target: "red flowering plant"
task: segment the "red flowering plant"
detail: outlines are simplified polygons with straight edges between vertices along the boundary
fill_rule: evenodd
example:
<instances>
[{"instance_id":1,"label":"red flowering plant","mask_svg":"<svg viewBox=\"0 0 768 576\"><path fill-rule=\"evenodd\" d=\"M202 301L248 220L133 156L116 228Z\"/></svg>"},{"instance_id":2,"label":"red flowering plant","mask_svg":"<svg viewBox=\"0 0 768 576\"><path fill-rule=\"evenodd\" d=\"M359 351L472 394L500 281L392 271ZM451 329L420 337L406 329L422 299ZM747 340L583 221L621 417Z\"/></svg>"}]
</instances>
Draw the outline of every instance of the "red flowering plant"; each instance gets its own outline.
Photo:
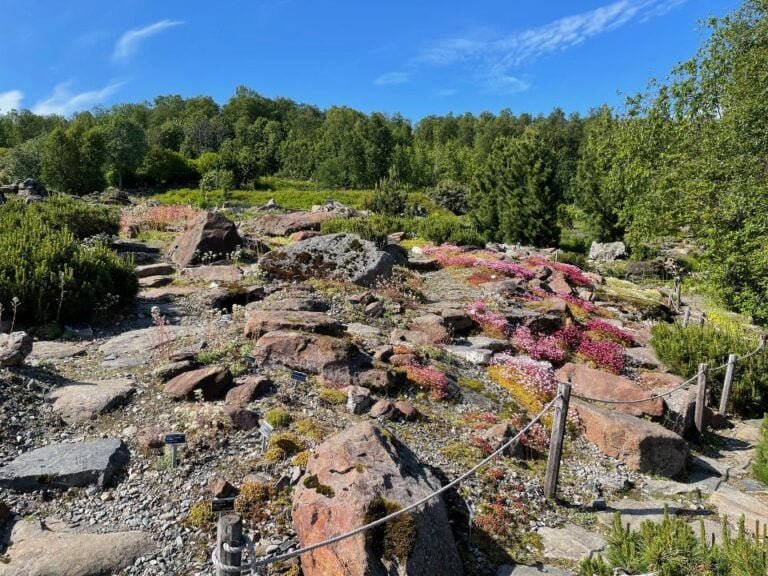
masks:
<instances>
[{"instance_id":1,"label":"red flowering plant","mask_svg":"<svg viewBox=\"0 0 768 576\"><path fill-rule=\"evenodd\" d=\"M126 212L121 216L120 225L121 232L126 233L132 226L142 230L149 230L164 231L169 228L183 228L193 222L201 212L191 207L179 205L162 205L160 206L141 206L134 209L130 212Z\"/></svg>"},{"instance_id":2,"label":"red flowering plant","mask_svg":"<svg viewBox=\"0 0 768 576\"><path fill-rule=\"evenodd\" d=\"M447 398L449 394L449 380L445 373L433 366L426 366L415 364L411 364L405 367L406 376L412 382L419 387L427 391L431 399L436 400L443 400Z\"/></svg>"},{"instance_id":3,"label":"red flowering plant","mask_svg":"<svg viewBox=\"0 0 768 576\"><path fill-rule=\"evenodd\" d=\"M510 277L517 276L527 280L533 278L533 273L528 268L516 263L493 258L491 254L486 252L476 252L471 255L462 252L460 247L447 244L438 247L428 246L422 249L423 253L433 257L444 267L453 267L468 268L473 267L491 270Z\"/></svg>"}]
</instances>

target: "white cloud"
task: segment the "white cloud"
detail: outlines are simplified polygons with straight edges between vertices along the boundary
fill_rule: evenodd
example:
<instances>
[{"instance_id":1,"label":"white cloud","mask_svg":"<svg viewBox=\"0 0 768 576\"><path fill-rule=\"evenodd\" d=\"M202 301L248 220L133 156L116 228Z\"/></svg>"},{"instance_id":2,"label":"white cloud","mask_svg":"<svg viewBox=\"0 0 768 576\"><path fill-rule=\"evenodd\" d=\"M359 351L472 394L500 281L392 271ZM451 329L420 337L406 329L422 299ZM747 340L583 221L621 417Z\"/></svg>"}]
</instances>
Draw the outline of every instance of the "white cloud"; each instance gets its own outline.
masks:
<instances>
[{"instance_id":1,"label":"white cloud","mask_svg":"<svg viewBox=\"0 0 768 576\"><path fill-rule=\"evenodd\" d=\"M34 113L43 115L54 114L66 116L78 111L90 109L94 106L103 102L118 91L124 84L124 82L113 81L101 89L74 93L70 89L72 81L68 81L57 85L50 96L37 102L32 109Z\"/></svg>"},{"instance_id":2,"label":"white cloud","mask_svg":"<svg viewBox=\"0 0 768 576\"><path fill-rule=\"evenodd\" d=\"M0 113L5 113L14 110L19 110L21 106L21 102L23 98L23 93L19 90L11 90L6 92L0 92Z\"/></svg>"},{"instance_id":3,"label":"white cloud","mask_svg":"<svg viewBox=\"0 0 768 576\"><path fill-rule=\"evenodd\" d=\"M402 72L391 72L376 80L374 84L396 83L392 82L381 82L381 78L402 78L401 83L411 78L421 69L431 67L463 66L471 82L478 83L487 91L510 94L524 91L530 88L530 84L510 72L543 57L574 47L592 38L617 29L633 21L645 22L668 13L689 0L619 0L592 10L564 17L540 26L505 35L493 34L487 31L433 41L426 44L423 49L405 64Z\"/></svg>"},{"instance_id":4,"label":"white cloud","mask_svg":"<svg viewBox=\"0 0 768 576\"><path fill-rule=\"evenodd\" d=\"M174 21L165 19L142 28L128 30L119 38L114 47L113 56L113 61L123 61L127 59L136 52L141 42L167 29L184 24L184 21Z\"/></svg>"},{"instance_id":5,"label":"white cloud","mask_svg":"<svg viewBox=\"0 0 768 576\"><path fill-rule=\"evenodd\" d=\"M410 78L410 74L406 72L391 72L382 75L377 78L373 81L373 84L382 86L387 85L396 85L406 83Z\"/></svg>"}]
</instances>

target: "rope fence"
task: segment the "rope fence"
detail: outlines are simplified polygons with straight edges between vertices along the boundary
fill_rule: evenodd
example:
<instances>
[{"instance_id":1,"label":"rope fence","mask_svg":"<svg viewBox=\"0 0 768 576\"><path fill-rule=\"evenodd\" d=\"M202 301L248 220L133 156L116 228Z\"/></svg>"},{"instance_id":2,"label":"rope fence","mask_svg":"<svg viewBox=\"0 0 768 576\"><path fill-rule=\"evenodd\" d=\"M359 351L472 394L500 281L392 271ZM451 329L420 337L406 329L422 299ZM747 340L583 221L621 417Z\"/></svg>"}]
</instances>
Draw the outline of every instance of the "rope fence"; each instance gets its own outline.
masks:
<instances>
[{"instance_id":1,"label":"rope fence","mask_svg":"<svg viewBox=\"0 0 768 576\"><path fill-rule=\"evenodd\" d=\"M468 471L437 490L408 506L377 520L345 533L291 552L260 559L256 559L252 539L242 533L242 521L239 516L229 515L220 517L217 545L212 551L211 560L218 576L250 572L253 576L258 576L260 568L274 563L286 561L324 547L332 545L365 532L419 508L434 498L441 495L461 483L502 454L514 444L555 405L557 410L553 432L553 439L560 420L564 431L567 412L567 399L570 394L570 385L563 384L557 395L524 427L513 437ZM563 441L550 443L550 460L556 460L559 466ZM548 475L545 481L545 496L549 485L556 490L557 478L550 478L548 466ZM241 555L247 548L249 556L249 563L243 567ZM235 518L239 520L239 527L233 527L232 523ZM553 459L553 448L557 453Z\"/></svg>"}]
</instances>

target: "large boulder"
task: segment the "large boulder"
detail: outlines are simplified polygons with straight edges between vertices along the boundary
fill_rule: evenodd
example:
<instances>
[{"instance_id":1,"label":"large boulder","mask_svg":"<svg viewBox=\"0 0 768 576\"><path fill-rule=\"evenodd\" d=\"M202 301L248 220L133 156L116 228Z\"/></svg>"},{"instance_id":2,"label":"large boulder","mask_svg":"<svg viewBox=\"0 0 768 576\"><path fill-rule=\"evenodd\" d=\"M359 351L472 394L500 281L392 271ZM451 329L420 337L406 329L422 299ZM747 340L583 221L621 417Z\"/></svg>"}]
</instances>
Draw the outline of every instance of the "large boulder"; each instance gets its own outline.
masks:
<instances>
[{"instance_id":1,"label":"large boulder","mask_svg":"<svg viewBox=\"0 0 768 576\"><path fill-rule=\"evenodd\" d=\"M186 267L196 263L205 255L210 254L213 259L221 259L234 252L242 245L242 240L234 223L222 215L217 213L207 212L198 217L192 225L178 236L169 253L170 258L180 267Z\"/></svg>"},{"instance_id":2,"label":"large boulder","mask_svg":"<svg viewBox=\"0 0 768 576\"><path fill-rule=\"evenodd\" d=\"M583 425L586 438L597 446L604 454L624 461L629 469L668 477L672 477L679 473L685 465L688 453L688 446L680 436L658 424L619 412L599 407L573 398L570 405L576 410Z\"/></svg>"},{"instance_id":3,"label":"large boulder","mask_svg":"<svg viewBox=\"0 0 768 576\"><path fill-rule=\"evenodd\" d=\"M358 350L356 346L344 340L330 336L290 331L274 331L266 334L258 340L252 353L258 364L269 366L282 366L322 376L326 384L337 387L343 387L352 384L361 368L370 367L372 361Z\"/></svg>"},{"instance_id":4,"label":"large boulder","mask_svg":"<svg viewBox=\"0 0 768 576\"><path fill-rule=\"evenodd\" d=\"M214 366L206 367L182 373L167 382L164 388L164 394L176 399L188 399L192 397L195 391L199 390L207 401L223 397L232 387L233 377L230 371L226 367Z\"/></svg>"},{"instance_id":5,"label":"large boulder","mask_svg":"<svg viewBox=\"0 0 768 576\"><path fill-rule=\"evenodd\" d=\"M633 403L624 404L620 403L610 405L614 410L637 416L648 416L658 418L663 416L665 408L664 401L660 398L638 402L644 398L648 398L653 395L638 384L626 378L614 374L591 368L581 364L568 363L556 372L556 376L559 381L567 381L571 383L574 394L597 399L603 399L614 402L621 401L628 401Z\"/></svg>"},{"instance_id":6,"label":"large boulder","mask_svg":"<svg viewBox=\"0 0 768 576\"><path fill-rule=\"evenodd\" d=\"M15 332L8 334L0 333L0 367L12 367L20 365L28 355L32 352L33 346L33 339L24 332Z\"/></svg>"},{"instance_id":7,"label":"large boulder","mask_svg":"<svg viewBox=\"0 0 768 576\"><path fill-rule=\"evenodd\" d=\"M319 231L322 223L322 222L339 216L331 212L320 211L312 212L297 211L284 214L268 214L258 219L253 225L255 232L269 236L286 236L301 231Z\"/></svg>"},{"instance_id":8,"label":"large boulder","mask_svg":"<svg viewBox=\"0 0 768 576\"><path fill-rule=\"evenodd\" d=\"M593 261L604 262L612 262L626 255L626 247L623 242L600 243L595 241L591 245L588 258Z\"/></svg>"},{"instance_id":9,"label":"large boulder","mask_svg":"<svg viewBox=\"0 0 768 576\"><path fill-rule=\"evenodd\" d=\"M306 546L354 529L423 498L440 488L440 484L409 449L389 432L371 422L363 422L335 436L318 447L309 462L303 480L294 492L292 518L301 546ZM301 557L303 575L308 576L433 576L461 576L463 572L444 504L440 497L435 497L419 508L385 525L347 539L335 545L318 549Z\"/></svg>"},{"instance_id":10,"label":"large boulder","mask_svg":"<svg viewBox=\"0 0 768 576\"><path fill-rule=\"evenodd\" d=\"M92 484L107 485L118 471L127 464L129 457L128 449L120 439L103 439L66 444L52 444L23 454L7 465L0 468L0 487L23 492L54 488L82 487Z\"/></svg>"},{"instance_id":11,"label":"large boulder","mask_svg":"<svg viewBox=\"0 0 768 576\"><path fill-rule=\"evenodd\" d=\"M133 567L139 558L151 556L158 549L149 533L135 531L100 534L72 532L63 530L58 526L53 530L34 520L22 520L15 525L11 534L12 544L8 550L4 562L0 563L0 576L98 576L120 573L123 569Z\"/></svg>"},{"instance_id":12,"label":"large boulder","mask_svg":"<svg viewBox=\"0 0 768 576\"><path fill-rule=\"evenodd\" d=\"M390 278L394 262L390 255L380 250L372 243L352 234L340 233L311 238L268 253L259 260L261 270L276 278L286 280L308 279L320 277L350 281L363 286L374 285L377 281Z\"/></svg>"}]
</instances>

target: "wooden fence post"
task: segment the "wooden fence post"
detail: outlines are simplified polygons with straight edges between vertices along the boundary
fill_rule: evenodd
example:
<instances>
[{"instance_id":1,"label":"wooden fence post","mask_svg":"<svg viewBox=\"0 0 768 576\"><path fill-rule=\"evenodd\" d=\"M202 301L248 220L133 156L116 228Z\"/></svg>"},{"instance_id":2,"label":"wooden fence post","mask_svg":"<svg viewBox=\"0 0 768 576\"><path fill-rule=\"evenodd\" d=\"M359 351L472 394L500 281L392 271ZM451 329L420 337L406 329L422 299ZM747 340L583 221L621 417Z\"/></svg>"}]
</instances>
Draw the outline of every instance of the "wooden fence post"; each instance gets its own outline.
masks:
<instances>
[{"instance_id":1,"label":"wooden fence post","mask_svg":"<svg viewBox=\"0 0 768 576\"><path fill-rule=\"evenodd\" d=\"M218 558L221 565L231 567L240 567L242 563L243 540L242 535L242 517L236 514L222 515L219 519L217 531L217 544ZM216 576L233 576L233 573L223 568L216 567Z\"/></svg>"},{"instance_id":2,"label":"wooden fence post","mask_svg":"<svg viewBox=\"0 0 768 576\"><path fill-rule=\"evenodd\" d=\"M706 396L706 389L708 365L705 363L699 364L698 382L698 386L695 409L695 425L697 430L700 435L703 435L704 429L704 415Z\"/></svg>"},{"instance_id":3,"label":"wooden fence post","mask_svg":"<svg viewBox=\"0 0 768 576\"><path fill-rule=\"evenodd\" d=\"M570 383L559 383L558 390L559 397L555 405L549 452L547 463L544 487L544 493L546 498L552 498L556 497L564 438L566 430L567 419L571 389Z\"/></svg>"},{"instance_id":4,"label":"wooden fence post","mask_svg":"<svg viewBox=\"0 0 768 576\"><path fill-rule=\"evenodd\" d=\"M681 281L679 277L675 277L675 308L679 313L681 302Z\"/></svg>"},{"instance_id":5,"label":"wooden fence post","mask_svg":"<svg viewBox=\"0 0 768 576\"><path fill-rule=\"evenodd\" d=\"M685 311L684 317L683 320L683 326L684 328L688 326L690 320L691 312L691 308L687 307Z\"/></svg>"},{"instance_id":6,"label":"wooden fence post","mask_svg":"<svg viewBox=\"0 0 768 576\"><path fill-rule=\"evenodd\" d=\"M699 323L700 327L703 327L705 324L706 319L706 315L703 311L700 316Z\"/></svg>"},{"instance_id":7,"label":"wooden fence post","mask_svg":"<svg viewBox=\"0 0 768 576\"><path fill-rule=\"evenodd\" d=\"M727 411L727 407L729 400L734 372L737 356L734 354L730 354L728 358L726 371L720 403L719 410L719 414L725 418Z\"/></svg>"}]
</instances>

